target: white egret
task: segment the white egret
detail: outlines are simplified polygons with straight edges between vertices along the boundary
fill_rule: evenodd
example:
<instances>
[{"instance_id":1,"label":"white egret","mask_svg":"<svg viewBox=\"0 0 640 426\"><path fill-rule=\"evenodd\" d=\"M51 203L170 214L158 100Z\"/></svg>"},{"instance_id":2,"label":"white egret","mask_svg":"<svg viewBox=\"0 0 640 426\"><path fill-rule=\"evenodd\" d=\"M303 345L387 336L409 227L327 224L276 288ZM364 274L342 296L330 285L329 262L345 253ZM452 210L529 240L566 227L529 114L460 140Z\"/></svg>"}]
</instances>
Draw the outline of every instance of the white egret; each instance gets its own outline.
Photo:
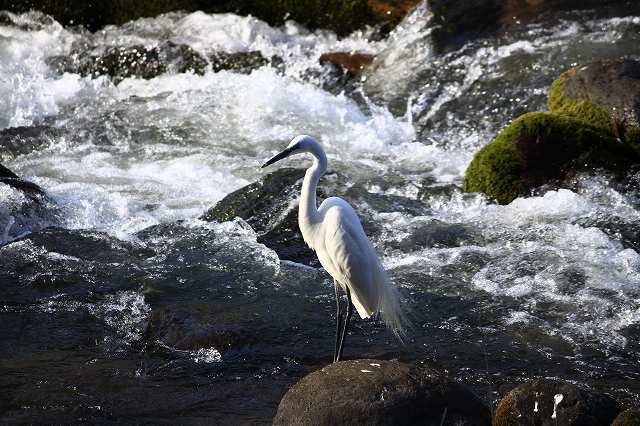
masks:
<instances>
[{"instance_id":1,"label":"white egret","mask_svg":"<svg viewBox=\"0 0 640 426\"><path fill-rule=\"evenodd\" d=\"M404 332L403 326L404 318L397 289L393 285L384 269L372 244L367 237L355 211L346 201L337 197L326 198L318 209L316 201L316 189L320 178L327 171L327 158L321 145L312 136L300 135L293 139L284 150L267 161L262 168L295 154L310 153L313 157L313 164L306 172L303 182L298 217L300 230L307 245L315 251L321 264L334 280L337 309L336 336L334 363L342 358L345 337L354 306L361 318L365 319L379 313L387 326L401 339ZM342 331L340 326L342 316L339 297L339 286L346 294L348 303Z\"/></svg>"}]
</instances>

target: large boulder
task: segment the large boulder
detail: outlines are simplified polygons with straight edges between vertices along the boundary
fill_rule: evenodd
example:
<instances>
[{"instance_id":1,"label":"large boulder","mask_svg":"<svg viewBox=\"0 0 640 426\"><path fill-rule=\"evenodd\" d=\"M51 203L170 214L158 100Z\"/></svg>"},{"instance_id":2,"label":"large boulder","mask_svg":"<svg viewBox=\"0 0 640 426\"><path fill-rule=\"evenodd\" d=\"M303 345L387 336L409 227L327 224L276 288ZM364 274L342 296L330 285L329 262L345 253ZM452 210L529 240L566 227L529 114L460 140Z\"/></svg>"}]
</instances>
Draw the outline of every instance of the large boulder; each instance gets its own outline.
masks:
<instances>
[{"instance_id":1,"label":"large boulder","mask_svg":"<svg viewBox=\"0 0 640 426\"><path fill-rule=\"evenodd\" d=\"M597 393L570 383L547 379L538 379L520 385L507 394L500 402L496 410L493 422L494 426L520 425L551 426L561 425L572 426L589 426L610 425L620 410L616 401L607 395Z\"/></svg>"},{"instance_id":2,"label":"large boulder","mask_svg":"<svg viewBox=\"0 0 640 426\"><path fill-rule=\"evenodd\" d=\"M584 120L590 124L605 129L640 150L640 61L628 59L603 60L572 68L565 72L552 84L548 100L548 106L550 111Z\"/></svg>"},{"instance_id":3,"label":"large boulder","mask_svg":"<svg viewBox=\"0 0 640 426\"><path fill-rule=\"evenodd\" d=\"M527 195L532 189L545 184L560 183L571 172L594 168L604 168L616 173L621 173L640 160L639 154L627 145L622 143L607 131L576 118L548 113L536 112L521 116L500 132L496 138L476 153L465 174L464 183L464 190L468 192L482 192L499 203L506 204L519 196Z\"/></svg>"},{"instance_id":4,"label":"large boulder","mask_svg":"<svg viewBox=\"0 0 640 426\"><path fill-rule=\"evenodd\" d=\"M335 425L340 424L363 425L488 425L492 422L490 410L476 395L462 385L447 378L444 374L426 367L411 366L397 361L362 359L334 363L305 377L288 390L280 403L273 425Z\"/></svg>"}]
</instances>

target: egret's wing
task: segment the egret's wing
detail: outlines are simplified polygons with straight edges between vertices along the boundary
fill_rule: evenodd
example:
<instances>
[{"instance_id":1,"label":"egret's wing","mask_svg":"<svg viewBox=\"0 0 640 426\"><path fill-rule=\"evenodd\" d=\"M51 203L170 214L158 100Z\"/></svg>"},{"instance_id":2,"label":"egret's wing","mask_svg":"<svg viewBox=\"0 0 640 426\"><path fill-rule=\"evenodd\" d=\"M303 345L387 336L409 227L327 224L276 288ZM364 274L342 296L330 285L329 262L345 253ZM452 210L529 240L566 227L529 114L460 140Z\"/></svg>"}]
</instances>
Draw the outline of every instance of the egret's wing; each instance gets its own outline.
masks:
<instances>
[{"instance_id":1,"label":"egret's wing","mask_svg":"<svg viewBox=\"0 0 640 426\"><path fill-rule=\"evenodd\" d=\"M330 261L332 266L328 272L341 284L349 288L354 305L362 318L368 318L377 311L378 297L378 290L372 278L373 268L378 266L371 261L371 253L372 247L361 226L355 212L340 208L333 208L328 211L324 219L324 247L326 251L325 255Z\"/></svg>"}]
</instances>

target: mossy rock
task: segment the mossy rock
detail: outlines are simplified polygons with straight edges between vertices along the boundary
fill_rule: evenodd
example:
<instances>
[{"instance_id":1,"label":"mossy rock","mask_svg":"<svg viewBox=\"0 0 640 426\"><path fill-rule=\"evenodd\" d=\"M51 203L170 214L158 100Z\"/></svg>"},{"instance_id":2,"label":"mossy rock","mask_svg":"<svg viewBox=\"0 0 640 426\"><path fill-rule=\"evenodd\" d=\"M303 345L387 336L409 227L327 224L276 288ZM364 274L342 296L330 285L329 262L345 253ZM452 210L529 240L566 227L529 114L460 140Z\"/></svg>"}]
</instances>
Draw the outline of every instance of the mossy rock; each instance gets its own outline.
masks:
<instances>
[{"instance_id":1,"label":"mossy rock","mask_svg":"<svg viewBox=\"0 0 640 426\"><path fill-rule=\"evenodd\" d=\"M617 60L603 60L572 68L565 72L552 84L548 99L548 107L551 112L576 118L607 131L637 147L640 136L640 62L628 59Z\"/></svg>"},{"instance_id":2,"label":"mossy rock","mask_svg":"<svg viewBox=\"0 0 640 426\"><path fill-rule=\"evenodd\" d=\"M633 164L639 161L639 155L627 145L622 143L606 130L572 117L539 112L526 114L513 121L510 125L500 132L496 138L477 152L465 173L464 190L468 192L481 192L502 204L507 204L519 196L525 195L533 189L544 184L561 182L570 172L592 168L604 168L617 173L625 171Z\"/></svg>"},{"instance_id":3,"label":"mossy rock","mask_svg":"<svg viewBox=\"0 0 640 426\"><path fill-rule=\"evenodd\" d=\"M640 410L634 409L627 409L618 415L614 420L610 426L640 426Z\"/></svg>"}]
</instances>

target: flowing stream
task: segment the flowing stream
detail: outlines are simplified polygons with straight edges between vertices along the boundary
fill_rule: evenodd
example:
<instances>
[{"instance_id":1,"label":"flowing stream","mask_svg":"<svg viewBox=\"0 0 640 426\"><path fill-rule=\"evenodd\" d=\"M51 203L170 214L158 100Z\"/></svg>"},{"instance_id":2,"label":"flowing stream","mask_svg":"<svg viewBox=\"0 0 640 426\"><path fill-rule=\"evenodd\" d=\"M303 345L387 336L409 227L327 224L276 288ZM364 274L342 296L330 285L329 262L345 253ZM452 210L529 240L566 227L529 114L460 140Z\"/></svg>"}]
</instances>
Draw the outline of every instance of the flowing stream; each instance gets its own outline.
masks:
<instances>
[{"instance_id":1,"label":"flowing stream","mask_svg":"<svg viewBox=\"0 0 640 426\"><path fill-rule=\"evenodd\" d=\"M503 207L461 190L463 174L474 153L515 117L527 111L544 110L549 85L566 68L593 60L625 56L640 59L640 17L589 11L548 14L505 33L471 40L454 50L438 54L430 44L430 14L424 3L383 41L364 31L339 40L332 32L310 32L292 22L278 29L249 16L172 13L94 32L65 27L36 11L0 23L0 127L48 126L47 144L27 154L0 153L2 164L48 192L46 212L21 208L29 200L11 187L0 184L0 414L3 421L60 422L126 419L138 422L175 418L224 423L269 423L285 390L302 376L328 363L333 353L335 306L331 279L323 270L280 260L275 252L256 242L256 233L241 219L220 223L197 220L200 215L223 197L268 173L258 166L300 132L316 136L327 150L330 169L341 171L357 191L400 199L414 207L394 210L371 203L365 207L380 230L372 239L410 308L413 325L407 346L401 347L379 322L354 319L344 356L436 362L492 405L517 383L531 377L556 377L605 390L627 405L640 402L640 200L637 174L625 186L597 173L576 176L568 189L545 189ZM204 75L170 70L152 79L125 78L117 84L106 76L90 77L55 71L50 58L80 53L97 55L112 47L157 46L168 41L189 46L199 53L260 51L264 57L280 57L281 66L265 65L248 73L207 70ZM378 55L362 76L347 83L332 69L319 65L318 56L329 51L355 51ZM298 158L282 166L301 166Z\"/></svg>"}]
</instances>

